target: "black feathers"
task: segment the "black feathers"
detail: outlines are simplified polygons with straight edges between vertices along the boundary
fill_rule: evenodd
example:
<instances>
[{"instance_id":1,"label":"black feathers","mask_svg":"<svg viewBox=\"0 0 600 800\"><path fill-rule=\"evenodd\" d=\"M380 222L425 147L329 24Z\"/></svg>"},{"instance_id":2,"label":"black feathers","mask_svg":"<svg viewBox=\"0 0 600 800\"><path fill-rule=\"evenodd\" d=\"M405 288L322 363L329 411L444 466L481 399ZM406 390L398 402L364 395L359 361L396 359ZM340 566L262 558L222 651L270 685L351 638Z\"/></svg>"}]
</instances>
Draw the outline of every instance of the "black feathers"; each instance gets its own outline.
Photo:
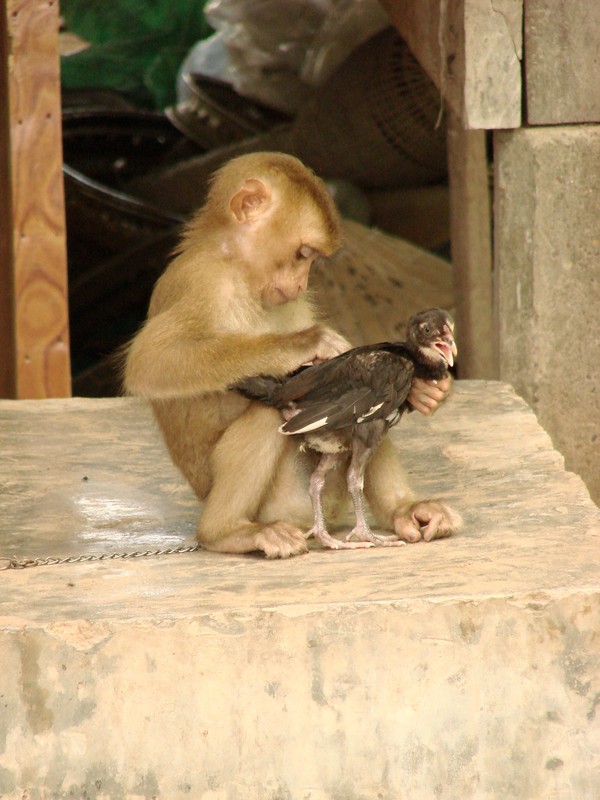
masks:
<instances>
[{"instance_id":1,"label":"black feathers","mask_svg":"<svg viewBox=\"0 0 600 800\"><path fill-rule=\"evenodd\" d=\"M265 376L250 377L232 387L245 396L265 403L281 410L289 417L280 428L282 432L288 434L313 434L320 430L350 432L360 426L379 420L385 421L384 429L396 423L408 406L407 401L413 376L431 380L444 378L456 352L453 336L453 321L448 313L439 309L430 309L411 318L407 327L407 338L406 342L390 343L386 342L354 348L328 361L304 368L290 376L279 377Z\"/></svg>"}]
</instances>

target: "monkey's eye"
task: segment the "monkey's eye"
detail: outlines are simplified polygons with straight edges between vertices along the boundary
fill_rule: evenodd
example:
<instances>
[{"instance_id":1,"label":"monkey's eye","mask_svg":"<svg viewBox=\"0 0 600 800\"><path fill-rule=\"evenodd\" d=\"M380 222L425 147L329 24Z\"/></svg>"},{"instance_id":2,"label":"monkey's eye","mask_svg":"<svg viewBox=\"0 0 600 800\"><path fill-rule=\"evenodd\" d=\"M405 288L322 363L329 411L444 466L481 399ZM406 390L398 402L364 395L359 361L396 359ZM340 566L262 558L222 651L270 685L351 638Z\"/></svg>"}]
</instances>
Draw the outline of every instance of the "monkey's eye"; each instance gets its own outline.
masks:
<instances>
[{"instance_id":1,"label":"monkey's eye","mask_svg":"<svg viewBox=\"0 0 600 800\"><path fill-rule=\"evenodd\" d=\"M305 260L309 258L314 254L314 249L306 245L301 245L298 249L296 253L296 260Z\"/></svg>"}]
</instances>

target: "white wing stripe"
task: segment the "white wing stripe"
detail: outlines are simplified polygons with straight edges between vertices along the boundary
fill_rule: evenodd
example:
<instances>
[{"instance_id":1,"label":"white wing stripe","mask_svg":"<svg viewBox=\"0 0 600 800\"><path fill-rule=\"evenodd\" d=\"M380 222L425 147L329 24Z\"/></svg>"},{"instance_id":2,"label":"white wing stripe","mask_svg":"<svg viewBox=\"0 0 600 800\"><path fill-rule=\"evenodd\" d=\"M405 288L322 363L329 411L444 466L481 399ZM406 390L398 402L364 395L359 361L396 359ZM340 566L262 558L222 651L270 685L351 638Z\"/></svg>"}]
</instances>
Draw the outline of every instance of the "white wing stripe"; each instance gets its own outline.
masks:
<instances>
[{"instance_id":1,"label":"white wing stripe","mask_svg":"<svg viewBox=\"0 0 600 800\"><path fill-rule=\"evenodd\" d=\"M328 421L328 417L324 417L307 425L302 428L293 431L289 431L283 430L283 424L279 429L280 432L289 435L294 435L306 433L320 428L325 426Z\"/></svg>"},{"instance_id":2,"label":"white wing stripe","mask_svg":"<svg viewBox=\"0 0 600 800\"><path fill-rule=\"evenodd\" d=\"M360 423L362 422L374 414L382 407L384 403L383 402L371 407L365 414L357 418L357 422Z\"/></svg>"}]
</instances>

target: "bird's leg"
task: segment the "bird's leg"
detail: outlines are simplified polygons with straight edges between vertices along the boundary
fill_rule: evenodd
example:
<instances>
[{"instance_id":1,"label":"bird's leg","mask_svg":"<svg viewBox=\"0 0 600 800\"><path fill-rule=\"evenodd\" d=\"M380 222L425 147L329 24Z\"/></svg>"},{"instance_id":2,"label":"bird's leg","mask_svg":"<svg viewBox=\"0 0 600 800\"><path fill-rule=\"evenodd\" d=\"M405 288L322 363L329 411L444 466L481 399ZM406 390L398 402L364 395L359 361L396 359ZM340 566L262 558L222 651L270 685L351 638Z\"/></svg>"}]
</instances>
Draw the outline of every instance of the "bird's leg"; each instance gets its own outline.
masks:
<instances>
[{"instance_id":1,"label":"bird's leg","mask_svg":"<svg viewBox=\"0 0 600 800\"><path fill-rule=\"evenodd\" d=\"M347 486L353 502L356 520L355 528L346 536L346 541L354 539L360 542L368 542L375 546L403 546L405 542L378 535L373 533L367 521L364 506L364 498L363 491L365 470L374 448L368 446L356 437L353 441L351 461L347 473Z\"/></svg>"},{"instance_id":2,"label":"bird's leg","mask_svg":"<svg viewBox=\"0 0 600 800\"><path fill-rule=\"evenodd\" d=\"M364 542L349 543L341 541L331 536L326 528L322 504L322 493L327 473L338 465L340 455L330 453L322 455L317 466L311 475L309 486L309 491L313 507L314 519L313 527L307 532L306 538L312 536L324 546L333 549L355 549L371 547L372 543Z\"/></svg>"}]
</instances>

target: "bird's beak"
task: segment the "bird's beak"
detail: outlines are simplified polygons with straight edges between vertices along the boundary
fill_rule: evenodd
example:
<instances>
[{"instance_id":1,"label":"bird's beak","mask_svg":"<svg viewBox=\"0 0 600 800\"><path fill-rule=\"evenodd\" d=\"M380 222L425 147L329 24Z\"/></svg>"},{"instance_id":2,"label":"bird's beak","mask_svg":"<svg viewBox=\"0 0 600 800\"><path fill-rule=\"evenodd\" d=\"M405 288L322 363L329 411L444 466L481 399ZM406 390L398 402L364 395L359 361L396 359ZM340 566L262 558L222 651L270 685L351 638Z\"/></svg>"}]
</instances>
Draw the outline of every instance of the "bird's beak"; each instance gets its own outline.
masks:
<instances>
[{"instance_id":1,"label":"bird's beak","mask_svg":"<svg viewBox=\"0 0 600 800\"><path fill-rule=\"evenodd\" d=\"M437 340L434 344L435 349L439 351L447 363L449 367L452 367L454 363L454 359L458 353L456 345L451 335L446 335L443 339Z\"/></svg>"}]
</instances>

